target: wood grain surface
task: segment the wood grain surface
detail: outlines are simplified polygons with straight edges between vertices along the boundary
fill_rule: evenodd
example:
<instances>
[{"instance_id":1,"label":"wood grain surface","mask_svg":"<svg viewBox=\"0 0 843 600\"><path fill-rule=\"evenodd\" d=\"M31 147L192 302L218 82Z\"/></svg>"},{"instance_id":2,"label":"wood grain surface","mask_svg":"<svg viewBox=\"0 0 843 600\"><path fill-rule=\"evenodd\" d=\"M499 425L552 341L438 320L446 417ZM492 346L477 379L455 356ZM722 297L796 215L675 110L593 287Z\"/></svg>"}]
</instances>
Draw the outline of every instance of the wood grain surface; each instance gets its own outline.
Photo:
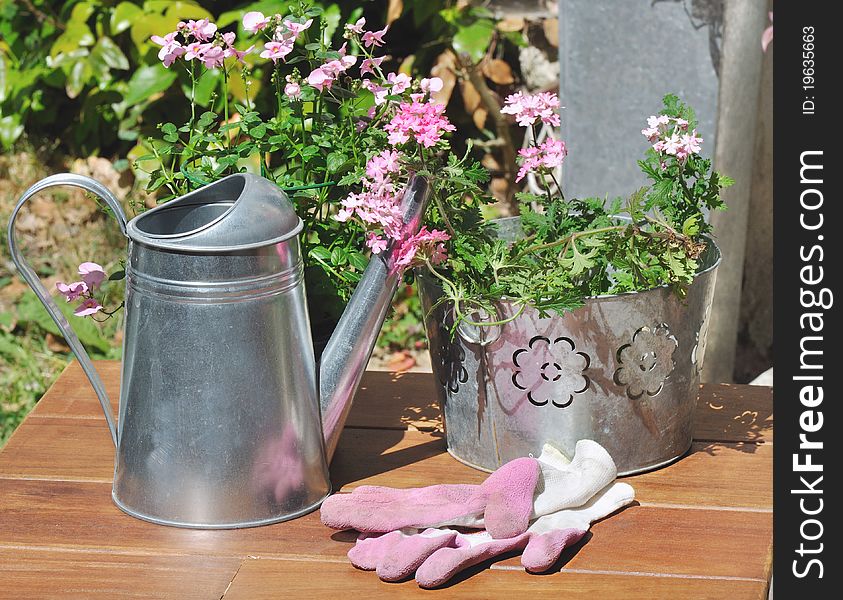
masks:
<instances>
[{"instance_id":1,"label":"wood grain surface","mask_svg":"<svg viewBox=\"0 0 843 600\"><path fill-rule=\"evenodd\" d=\"M319 522L318 511L284 523L250 529L219 531L181 529L150 524L124 514L110 501L114 450L98 402L79 365L72 363L0 452L0 578L0 598L282 598L336 598L338 593L401 598L437 594L445 598L612 598L639 599L766 598L772 555L772 389L733 385L701 386L692 451L672 465L626 479L636 490L636 503L593 525L583 541L566 551L548 575L525 574L516 555L475 566L438 591L420 590L413 580L391 585L350 565L344 556L355 540L353 532L331 532ZM437 483L480 483L488 475L460 464L447 454L431 373L366 372L330 471L334 489L347 492L364 483L408 488ZM96 365L116 410L120 372L118 362L100 361Z\"/></svg>"}]
</instances>

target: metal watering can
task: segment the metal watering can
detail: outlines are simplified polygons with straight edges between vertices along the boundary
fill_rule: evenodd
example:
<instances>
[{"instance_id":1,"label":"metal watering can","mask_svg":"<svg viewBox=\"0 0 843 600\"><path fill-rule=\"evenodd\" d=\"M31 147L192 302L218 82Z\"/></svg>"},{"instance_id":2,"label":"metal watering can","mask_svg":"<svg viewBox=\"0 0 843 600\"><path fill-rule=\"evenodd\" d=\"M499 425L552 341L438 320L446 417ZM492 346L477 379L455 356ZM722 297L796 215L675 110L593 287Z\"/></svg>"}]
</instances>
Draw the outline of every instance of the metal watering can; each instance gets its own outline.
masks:
<instances>
[{"instance_id":1,"label":"metal watering can","mask_svg":"<svg viewBox=\"0 0 843 600\"><path fill-rule=\"evenodd\" d=\"M8 228L9 246L14 263L62 331L99 398L116 450L112 499L119 508L133 516L156 523L190 528L231 528L256 526L294 518L315 509L330 492L328 468L356 391L402 273L395 268L391 247L371 260L316 368L306 303L299 235L303 225L285 194L269 180L249 174L234 174L144 213L128 222L119 202L100 182L77 174L59 174L42 179L23 194L12 213ZM20 210L31 196L54 186L75 186L97 195L113 212L128 242L122 374L117 426L103 385L77 336L17 247L14 224ZM417 232L431 191L427 179L413 175L402 197L405 234Z\"/></svg>"}]
</instances>

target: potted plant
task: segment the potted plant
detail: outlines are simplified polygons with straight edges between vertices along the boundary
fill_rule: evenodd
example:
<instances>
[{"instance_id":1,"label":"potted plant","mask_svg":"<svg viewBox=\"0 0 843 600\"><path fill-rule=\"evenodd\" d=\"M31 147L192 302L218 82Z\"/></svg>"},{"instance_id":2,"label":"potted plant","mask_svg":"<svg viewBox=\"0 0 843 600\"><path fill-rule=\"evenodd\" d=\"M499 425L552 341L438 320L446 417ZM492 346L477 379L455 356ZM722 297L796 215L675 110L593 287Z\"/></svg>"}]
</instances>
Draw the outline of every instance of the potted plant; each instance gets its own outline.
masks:
<instances>
[{"instance_id":1,"label":"potted plant","mask_svg":"<svg viewBox=\"0 0 843 600\"><path fill-rule=\"evenodd\" d=\"M133 162L148 182L146 188L163 202L235 172L249 170L273 181L287 192L304 224L302 239L308 302L317 352L329 336L367 263L367 252L378 253L391 243L400 243L405 250L398 268L409 267L420 244L434 248L446 238L440 232L424 229L417 240L400 240L400 195L411 174L426 176L448 161L449 147L442 135L454 129L432 96L443 86L439 78L417 80L402 72L388 72L380 51L388 28L370 28L361 17L339 29L334 21L322 17L322 8L293 3L289 14L266 15L255 11L245 13L237 30L223 31L206 19L181 22L175 31L151 38L160 47L159 58L167 69L183 69L187 74L191 116L186 123L159 123L160 135L145 141L149 152ZM437 178L437 188L458 194L467 183L447 176ZM274 90L270 102L258 103L253 90L262 84ZM458 161L451 161L451 172L459 171ZM342 33L343 44L330 45Z\"/></svg>"},{"instance_id":2,"label":"potted plant","mask_svg":"<svg viewBox=\"0 0 843 600\"><path fill-rule=\"evenodd\" d=\"M527 96L518 93L508 97L503 112L515 115L519 124L532 129L531 145L521 150L519 180L532 173L543 188L542 194L521 193L521 217L480 223L477 209L452 196L430 223L448 232L447 260L417 270L434 371L438 381L449 451L461 461L491 471L514 457L539 453L544 442L552 442L571 454L578 439L592 438L608 449L623 474L661 466L679 457L691 446L691 430L719 250L710 235L706 211L723 208L719 192L732 181L712 170L710 160L702 156L694 112L672 95L665 96L662 113L650 117L642 133L652 145L639 164L651 183L625 198L606 202L601 198L565 199L554 173L568 153L564 142L548 135L541 142L534 129L540 124L559 126L558 97L549 93Z\"/></svg>"}]
</instances>

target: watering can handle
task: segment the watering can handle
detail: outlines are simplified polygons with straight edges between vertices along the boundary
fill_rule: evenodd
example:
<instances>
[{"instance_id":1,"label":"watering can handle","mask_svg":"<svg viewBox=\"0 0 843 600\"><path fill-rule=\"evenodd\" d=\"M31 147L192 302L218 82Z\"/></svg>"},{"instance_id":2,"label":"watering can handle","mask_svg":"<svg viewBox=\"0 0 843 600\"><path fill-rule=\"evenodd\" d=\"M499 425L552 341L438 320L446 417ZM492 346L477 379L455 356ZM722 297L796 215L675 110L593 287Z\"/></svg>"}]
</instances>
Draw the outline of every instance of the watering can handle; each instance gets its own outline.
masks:
<instances>
[{"instance_id":1,"label":"watering can handle","mask_svg":"<svg viewBox=\"0 0 843 600\"><path fill-rule=\"evenodd\" d=\"M15 232L15 223L20 210L31 197L48 188L60 186L72 186L81 188L95 195L105 202L115 215L122 233L126 236L126 217L119 202L107 188L95 180L78 174L63 173L50 176L41 180L29 188L18 201L10 217L7 234L10 253L13 261L24 279L39 298L58 327L78 360L96 392L107 422L114 443L117 447L117 433L111 408L104 386L87 353L67 320L33 270L18 250Z\"/></svg>"}]
</instances>

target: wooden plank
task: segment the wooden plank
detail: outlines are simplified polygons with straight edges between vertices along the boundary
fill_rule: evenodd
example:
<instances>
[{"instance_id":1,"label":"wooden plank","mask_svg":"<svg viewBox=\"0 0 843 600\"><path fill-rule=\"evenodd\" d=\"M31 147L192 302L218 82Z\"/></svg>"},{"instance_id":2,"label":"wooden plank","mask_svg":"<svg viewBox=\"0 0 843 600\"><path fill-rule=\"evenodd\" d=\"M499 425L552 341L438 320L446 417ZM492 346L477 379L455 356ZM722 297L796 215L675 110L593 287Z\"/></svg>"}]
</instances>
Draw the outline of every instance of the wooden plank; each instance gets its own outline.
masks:
<instances>
[{"instance_id":1,"label":"wooden plank","mask_svg":"<svg viewBox=\"0 0 843 600\"><path fill-rule=\"evenodd\" d=\"M8 477L42 479L57 479L108 482L113 481L114 459L114 447L104 419L83 419L42 417L26 419L13 434L0 454L0 477Z\"/></svg>"},{"instance_id":2,"label":"wooden plank","mask_svg":"<svg viewBox=\"0 0 843 600\"><path fill-rule=\"evenodd\" d=\"M772 511L773 503L773 449L771 444L732 444L695 442L689 454L669 466L648 473L622 478L635 489L637 499L643 504L662 504L687 505L710 508L745 508Z\"/></svg>"},{"instance_id":3,"label":"wooden plank","mask_svg":"<svg viewBox=\"0 0 843 600\"><path fill-rule=\"evenodd\" d=\"M78 418L91 418L104 419L98 399L78 361L73 360L64 370L60 376L36 405L29 415L33 417L50 416L62 416ZM94 365L103 383L112 406L112 411L116 418L119 395L121 362L101 360L94 361Z\"/></svg>"},{"instance_id":4,"label":"wooden plank","mask_svg":"<svg viewBox=\"0 0 843 600\"><path fill-rule=\"evenodd\" d=\"M104 553L87 551L75 552L20 548L14 549L0 548L0 576L3 580L0 598L127 598L201 600L222 597L242 562L241 558L185 556L158 556Z\"/></svg>"},{"instance_id":5,"label":"wooden plank","mask_svg":"<svg viewBox=\"0 0 843 600\"><path fill-rule=\"evenodd\" d=\"M639 501L644 504L671 504L731 508L772 509L772 446L768 444L726 444L697 442L690 454L671 465L649 473L625 478L635 489ZM488 475L461 464L447 454L442 434L411 431L359 429L349 428L344 431L332 465L332 482L335 489L348 491L359 485L390 485L396 487L409 487L439 483L481 483ZM28 420L19 427L0 456L0 477L108 482L112 481L114 452L104 421L94 420L42 417Z\"/></svg>"},{"instance_id":6,"label":"wooden plank","mask_svg":"<svg viewBox=\"0 0 843 600\"><path fill-rule=\"evenodd\" d=\"M643 504L672 504L702 507L741 508L772 510L772 445L695 443L690 454L671 465L649 473L624 478L636 491L637 499ZM440 434L406 432L399 438L394 432L346 429L341 437L340 446L331 467L331 476L335 489L349 491L360 485L389 485L402 488L440 483L480 483L489 475L467 467L443 452L445 443Z\"/></svg>"},{"instance_id":7,"label":"wooden plank","mask_svg":"<svg viewBox=\"0 0 843 600\"><path fill-rule=\"evenodd\" d=\"M241 567L225 596L225 600L256 600L281 598L335 598L339 595L360 598L428 598L435 597L474 600L478 598L549 598L571 600L590 600L608 598L623 598L627 600L652 600L658 598L678 598L700 600L759 600L766 597L765 582L703 578L639 576L623 574L601 574L561 570L545 575L530 575L521 570L488 569L488 563L468 570L438 590L421 590L413 579L399 583L381 582L374 573L357 570L349 564L325 563L303 563L287 560L248 559Z\"/></svg>"},{"instance_id":8,"label":"wooden plank","mask_svg":"<svg viewBox=\"0 0 843 600\"><path fill-rule=\"evenodd\" d=\"M400 374L378 371L366 371L347 423L349 427L431 430L441 429L441 417L437 401L436 385L432 374L416 372ZM772 441L772 388L729 384L705 384L701 388L695 419L695 439L704 441L747 442ZM32 416L41 417L57 416L95 418L103 418L98 401L78 363L73 361L32 412ZM95 365L103 380L115 410L119 391L120 365L115 361L96 361Z\"/></svg>"},{"instance_id":9,"label":"wooden plank","mask_svg":"<svg viewBox=\"0 0 843 600\"><path fill-rule=\"evenodd\" d=\"M706 384L701 387L701 393L696 407L694 439L704 441L747 442L773 442L773 387L727 384Z\"/></svg>"},{"instance_id":10,"label":"wooden plank","mask_svg":"<svg viewBox=\"0 0 843 600\"><path fill-rule=\"evenodd\" d=\"M3 479L0 483L0 547L20 546L69 550L97 548L103 551L162 554L241 557L270 555L274 556L317 557L342 560L347 549L338 539L354 540L353 534L332 532L320 523L317 511L285 523L238 530L201 530L170 527L149 523L123 513L112 503L110 483Z\"/></svg>"},{"instance_id":11,"label":"wooden plank","mask_svg":"<svg viewBox=\"0 0 843 600\"><path fill-rule=\"evenodd\" d=\"M342 562L355 537L352 532L333 532L321 525L316 512L285 523L248 529L223 531L181 529L150 524L124 514L111 503L109 484L5 479L0 482L0 547L22 546L38 548L67 549L96 548L118 552L188 555L280 557ZM595 571L636 572L701 576L750 578L766 581L772 536L772 513L763 512L727 511L638 506L633 505L593 526L589 539L566 552L567 567Z\"/></svg>"}]
</instances>

